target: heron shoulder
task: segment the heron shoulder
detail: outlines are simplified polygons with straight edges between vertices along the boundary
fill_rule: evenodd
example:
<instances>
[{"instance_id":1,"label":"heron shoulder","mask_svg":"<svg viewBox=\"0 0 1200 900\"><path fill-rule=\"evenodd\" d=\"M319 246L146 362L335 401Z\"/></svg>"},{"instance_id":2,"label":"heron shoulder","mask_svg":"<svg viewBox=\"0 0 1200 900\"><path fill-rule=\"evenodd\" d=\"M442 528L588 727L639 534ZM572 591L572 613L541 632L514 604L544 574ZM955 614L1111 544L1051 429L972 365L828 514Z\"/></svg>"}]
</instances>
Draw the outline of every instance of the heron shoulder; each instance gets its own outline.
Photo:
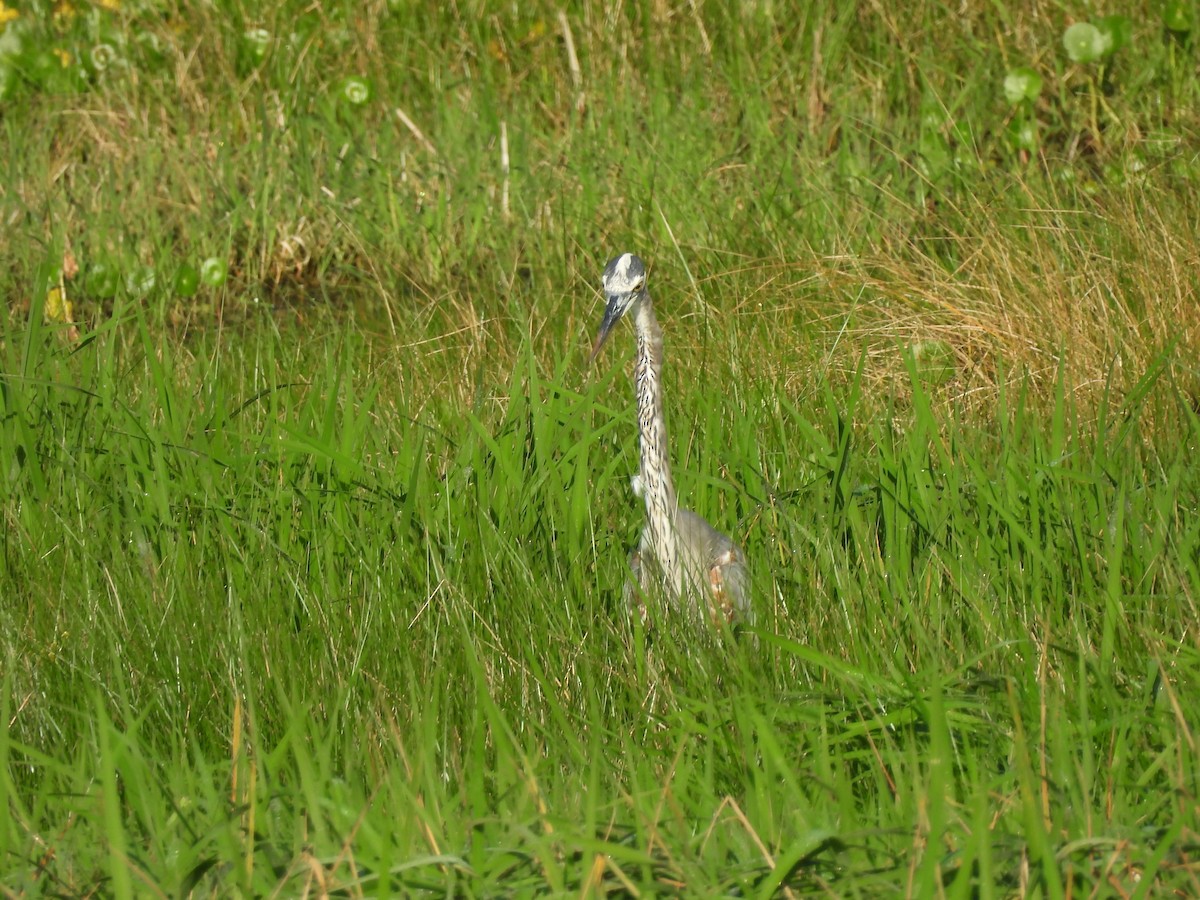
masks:
<instances>
[{"instance_id":1,"label":"heron shoulder","mask_svg":"<svg viewBox=\"0 0 1200 900\"><path fill-rule=\"evenodd\" d=\"M676 529L681 541L693 551L702 550L708 560L737 547L732 540L709 524L701 515L682 507L677 510Z\"/></svg>"}]
</instances>

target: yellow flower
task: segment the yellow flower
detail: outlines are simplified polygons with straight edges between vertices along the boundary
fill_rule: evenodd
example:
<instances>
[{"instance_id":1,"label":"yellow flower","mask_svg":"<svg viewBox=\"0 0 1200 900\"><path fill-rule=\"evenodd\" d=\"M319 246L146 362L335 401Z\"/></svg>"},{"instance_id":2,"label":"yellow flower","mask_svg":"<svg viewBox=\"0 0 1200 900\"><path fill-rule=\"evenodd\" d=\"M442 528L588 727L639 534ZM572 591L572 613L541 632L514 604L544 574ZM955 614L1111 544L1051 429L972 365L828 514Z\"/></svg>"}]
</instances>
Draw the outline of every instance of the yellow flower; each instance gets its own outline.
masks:
<instances>
[{"instance_id":1,"label":"yellow flower","mask_svg":"<svg viewBox=\"0 0 1200 900\"><path fill-rule=\"evenodd\" d=\"M60 48L54 48L52 51L54 55L58 57L61 63L62 67L66 68L71 63L71 55L67 50Z\"/></svg>"},{"instance_id":2,"label":"yellow flower","mask_svg":"<svg viewBox=\"0 0 1200 900\"><path fill-rule=\"evenodd\" d=\"M120 9L120 4L119 0L98 0L98 5L109 10L115 11Z\"/></svg>"},{"instance_id":3,"label":"yellow flower","mask_svg":"<svg viewBox=\"0 0 1200 900\"><path fill-rule=\"evenodd\" d=\"M6 6L2 0L0 0L0 30L10 21L19 18L20 14L17 10Z\"/></svg>"},{"instance_id":4,"label":"yellow flower","mask_svg":"<svg viewBox=\"0 0 1200 900\"><path fill-rule=\"evenodd\" d=\"M44 306L44 316L48 321L61 323L69 323L73 321L74 317L72 305L61 287L54 287L47 294Z\"/></svg>"}]
</instances>

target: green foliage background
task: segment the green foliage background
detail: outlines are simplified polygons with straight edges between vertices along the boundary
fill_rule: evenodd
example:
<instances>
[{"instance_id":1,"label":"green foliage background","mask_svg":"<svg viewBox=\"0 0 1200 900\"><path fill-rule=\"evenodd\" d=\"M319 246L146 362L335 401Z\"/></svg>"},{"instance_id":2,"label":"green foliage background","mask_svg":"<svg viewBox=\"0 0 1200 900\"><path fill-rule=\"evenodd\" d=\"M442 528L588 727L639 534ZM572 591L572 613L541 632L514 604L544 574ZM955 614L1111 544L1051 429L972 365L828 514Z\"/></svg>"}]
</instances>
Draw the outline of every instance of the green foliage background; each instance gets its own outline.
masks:
<instances>
[{"instance_id":1,"label":"green foliage background","mask_svg":"<svg viewBox=\"0 0 1200 900\"><path fill-rule=\"evenodd\" d=\"M1061 35L1090 8L812 3L491 4L179 3L25 6L0 33L0 661L0 887L7 895L592 894L1127 897L1196 894L1198 691L1197 256L1197 84L1189 5L1134 5L1128 43L1099 62L1071 62ZM644 627L619 600L640 513L627 485L638 451L620 334L595 369L585 365L603 262L624 249L645 255L667 337L666 389L678 482L686 502L740 542L752 563L758 626L739 640L701 634L657 612ZM229 275L181 291L180 273L212 257ZM1035 71L1042 89L1009 102L1006 73Z\"/></svg>"}]
</instances>

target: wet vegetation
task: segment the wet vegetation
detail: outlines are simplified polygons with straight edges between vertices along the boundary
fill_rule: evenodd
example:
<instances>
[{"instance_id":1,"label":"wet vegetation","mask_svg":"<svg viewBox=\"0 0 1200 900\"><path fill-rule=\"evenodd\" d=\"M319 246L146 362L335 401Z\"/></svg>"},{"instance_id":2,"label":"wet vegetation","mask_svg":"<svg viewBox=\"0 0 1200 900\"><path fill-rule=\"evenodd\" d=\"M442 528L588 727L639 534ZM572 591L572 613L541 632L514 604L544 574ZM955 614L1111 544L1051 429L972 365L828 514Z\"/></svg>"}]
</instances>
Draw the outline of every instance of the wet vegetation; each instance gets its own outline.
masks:
<instances>
[{"instance_id":1,"label":"wet vegetation","mask_svg":"<svg viewBox=\"0 0 1200 900\"><path fill-rule=\"evenodd\" d=\"M1130 897L1197 895L1200 569L1197 264L1200 101L1192 3L1139 4L1110 16L1084 6L813 3L489 4L146 2L0 6L0 741L0 890L7 896L448 895ZM758 623L739 638L698 632L657 608L645 624L621 603L626 557L642 516L628 485L638 454L624 341L588 367L602 265L625 249L645 256L667 345L664 384L680 497L746 549Z\"/></svg>"}]
</instances>

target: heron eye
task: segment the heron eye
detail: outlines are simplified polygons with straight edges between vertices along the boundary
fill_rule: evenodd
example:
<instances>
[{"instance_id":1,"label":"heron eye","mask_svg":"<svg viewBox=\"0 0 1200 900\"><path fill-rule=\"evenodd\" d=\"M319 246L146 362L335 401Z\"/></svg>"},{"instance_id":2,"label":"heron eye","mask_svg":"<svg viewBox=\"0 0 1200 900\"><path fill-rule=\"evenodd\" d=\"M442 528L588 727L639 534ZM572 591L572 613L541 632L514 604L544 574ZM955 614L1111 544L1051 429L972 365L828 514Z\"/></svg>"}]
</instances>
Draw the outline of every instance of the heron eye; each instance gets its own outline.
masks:
<instances>
[{"instance_id":1,"label":"heron eye","mask_svg":"<svg viewBox=\"0 0 1200 900\"><path fill-rule=\"evenodd\" d=\"M640 280L633 286L633 292L637 293L642 291L644 284L644 280Z\"/></svg>"}]
</instances>

